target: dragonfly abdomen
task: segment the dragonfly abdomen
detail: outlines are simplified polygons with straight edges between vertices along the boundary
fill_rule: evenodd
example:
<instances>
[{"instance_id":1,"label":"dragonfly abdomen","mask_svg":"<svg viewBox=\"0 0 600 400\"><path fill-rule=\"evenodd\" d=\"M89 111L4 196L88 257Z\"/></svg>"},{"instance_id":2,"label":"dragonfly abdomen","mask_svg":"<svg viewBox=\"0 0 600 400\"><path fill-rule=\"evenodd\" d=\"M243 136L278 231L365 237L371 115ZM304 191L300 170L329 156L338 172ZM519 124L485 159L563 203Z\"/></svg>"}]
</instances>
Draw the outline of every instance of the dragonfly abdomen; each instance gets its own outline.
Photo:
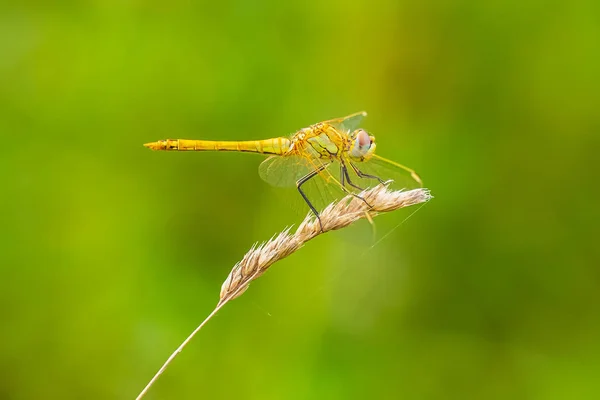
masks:
<instances>
[{"instance_id":1,"label":"dragonfly abdomen","mask_svg":"<svg viewBox=\"0 0 600 400\"><path fill-rule=\"evenodd\" d=\"M250 141L212 141L200 140L174 139L160 140L156 142L148 143L143 145L153 150L174 151L224 151L247 152L265 154L282 155L289 151L291 143L289 139L280 137L262 140Z\"/></svg>"}]
</instances>

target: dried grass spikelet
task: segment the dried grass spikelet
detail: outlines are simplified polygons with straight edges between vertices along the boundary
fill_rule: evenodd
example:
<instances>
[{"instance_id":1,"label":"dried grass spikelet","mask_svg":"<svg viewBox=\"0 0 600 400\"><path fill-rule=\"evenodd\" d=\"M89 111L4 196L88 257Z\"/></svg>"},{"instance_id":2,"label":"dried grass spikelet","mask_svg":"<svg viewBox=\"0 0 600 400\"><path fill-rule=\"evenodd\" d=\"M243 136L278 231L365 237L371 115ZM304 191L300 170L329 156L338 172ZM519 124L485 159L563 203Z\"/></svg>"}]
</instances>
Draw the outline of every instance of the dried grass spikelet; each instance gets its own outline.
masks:
<instances>
[{"instance_id":1,"label":"dried grass spikelet","mask_svg":"<svg viewBox=\"0 0 600 400\"><path fill-rule=\"evenodd\" d=\"M362 218L371 218L383 212L387 212L428 201L432 197L427 189L418 189L407 191L390 191L384 183L359 194L365 201L350 194L340 201L329 205L320 213L320 217L323 231L317 218L309 213L293 234L290 227L266 242L259 245L255 244L233 268L221 288L219 304L233 299L241 295L248 287L251 281L259 277L274 263L288 256L300 248L308 241L322 233L343 228Z\"/></svg>"},{"instance_id":2,"label":"dried grass spikelet","mask_svg":"<svg viewBox=\"0 0 600 400\"><path fill-rule=\"evenodd\" d=\"M229 301L239 296L248 288L250 283L264 273L271 265L297 251L308 241L323 233L343 228L362 218L370 219L378 214L426 202L432 198L427 189L418 189L407 191L391 191L384 183L358 194L361 198L349 195L338 202L328 205L320 214L322 229L318 219L311 214L306 217L293 234L290 227L286 229L266 242L259 245L255 244L241 260L236 264L223 284L221 289L219 302L215 308L202 323L189 335L171 355L136 398L138 400L143 398L150 388L172 361L203 326Z\"/></svg>"}]
</instances>

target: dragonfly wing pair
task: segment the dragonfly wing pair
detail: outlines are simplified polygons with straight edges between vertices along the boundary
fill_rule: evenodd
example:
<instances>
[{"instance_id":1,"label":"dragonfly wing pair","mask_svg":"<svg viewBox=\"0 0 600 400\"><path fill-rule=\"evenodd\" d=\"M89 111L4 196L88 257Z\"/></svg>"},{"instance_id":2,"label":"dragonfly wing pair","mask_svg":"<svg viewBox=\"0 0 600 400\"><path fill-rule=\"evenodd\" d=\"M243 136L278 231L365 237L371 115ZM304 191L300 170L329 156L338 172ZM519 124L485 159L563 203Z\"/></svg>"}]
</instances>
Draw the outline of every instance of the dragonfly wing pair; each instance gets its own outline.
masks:
<instances>
[{"instance_id":1,"label":"dragonfly wing pair","mask_svg":"<svg viewBox=\"0 0 600 400\"><path fill-rule=\"evenodd\" d=\"M383 181L391 181L390 185L395 189L410 189L423 186L420 179L413 170L374 154L367 160L360 162L352 161L347 155L341 154L341 160L311 157L304 155L293 155L271 156L262 163L259 168L259 174L263 180L276 187L294 187L305 178L310 177L301 187L309 203L319 210L330 203L343 197L349 193L357 194L362 190L372 187ZM334 119L322 122L332 126L347 136L357 129L365 116L367 112L359 112L343 118Z\"/></svg>"}]
</instances>

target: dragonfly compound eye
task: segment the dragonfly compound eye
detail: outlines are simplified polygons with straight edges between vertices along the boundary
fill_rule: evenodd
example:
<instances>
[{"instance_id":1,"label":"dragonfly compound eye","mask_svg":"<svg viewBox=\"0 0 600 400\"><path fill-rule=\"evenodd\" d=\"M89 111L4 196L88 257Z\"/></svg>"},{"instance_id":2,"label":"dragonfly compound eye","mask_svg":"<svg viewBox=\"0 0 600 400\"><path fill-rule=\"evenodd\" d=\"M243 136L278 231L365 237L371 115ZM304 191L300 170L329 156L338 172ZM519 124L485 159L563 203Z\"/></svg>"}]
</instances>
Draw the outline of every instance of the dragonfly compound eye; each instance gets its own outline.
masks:
<instances>
[{"instance_id":1,"label":"dragonfly compound eye","mask_svg":"<svg viewBox=\"0 0 600 400\"><path fill-rule=\"evenodd\" d=\"M368 149L370 147L371 143L371 139L367 132L363 130L359 130L357 134L357 140L359 147Z\"/></svg>"},{"instance_id":2,"label":"dragonfly compound eye","mask_svg":"<svg viewBox=\"0 0 600 400\"><path fill-rule=\"evenodd\" d=\"M353 146L350 151L350 155L353 157L362 158L368 153L372 143L371 138L367 132L361 129L356 132Z\"/></svg>"}]
</instances>

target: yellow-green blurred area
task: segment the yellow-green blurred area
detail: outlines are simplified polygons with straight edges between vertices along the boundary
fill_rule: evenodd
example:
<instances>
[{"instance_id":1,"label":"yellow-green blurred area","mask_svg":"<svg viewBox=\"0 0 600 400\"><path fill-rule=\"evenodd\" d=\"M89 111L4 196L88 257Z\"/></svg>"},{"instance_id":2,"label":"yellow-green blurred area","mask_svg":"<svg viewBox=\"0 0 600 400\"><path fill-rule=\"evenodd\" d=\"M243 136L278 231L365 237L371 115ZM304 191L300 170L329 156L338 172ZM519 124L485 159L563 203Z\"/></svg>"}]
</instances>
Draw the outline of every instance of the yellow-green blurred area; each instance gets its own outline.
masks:
<instances>
[{"instance_id":1,"label":"yellow-green blurred area","mask_svg":"<svg viewBox=\"0 0 600 400\"><path fill-rule=\"evenodd\" d=\"M377 138L378 154L415 168L435 197L429 204L377 217L375 235L367 222L319 237L273 267L207 325L160 378L147 397L155 399L600 399L600 270L598 190L600 135L600 7L596 1L318 1L288 2L98 1L23 1L0 5L0 255L0 399L133 399L169 355L215 306L222 281L250 246L294 223L308 210L292 210L282 192L260 180L257 170L262 157L252 154L151 152L141 144L167 138L250 140L286 135L313 123L363 110L370 112L363 126Z\"/></svg>"}]
</instances>

